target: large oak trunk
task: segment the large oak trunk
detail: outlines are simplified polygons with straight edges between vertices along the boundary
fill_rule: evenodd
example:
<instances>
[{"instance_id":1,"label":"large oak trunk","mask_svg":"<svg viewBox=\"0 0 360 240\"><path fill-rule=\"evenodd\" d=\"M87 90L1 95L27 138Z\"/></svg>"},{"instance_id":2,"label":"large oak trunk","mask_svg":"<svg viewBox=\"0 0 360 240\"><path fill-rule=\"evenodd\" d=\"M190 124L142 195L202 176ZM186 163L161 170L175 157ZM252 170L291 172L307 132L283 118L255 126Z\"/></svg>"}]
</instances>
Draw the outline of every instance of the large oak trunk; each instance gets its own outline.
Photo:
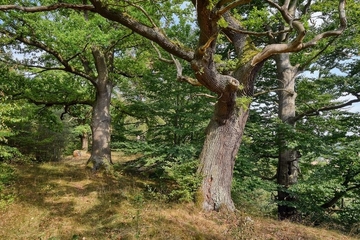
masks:
<instances>
[{"instance_id":1,"label":"large oak trunk","mask_svg":"<svg viewBox=\"0 0 360 240\"><path fill-rule=\"evenodd\" d=\"M248 116L248 110L242 110L235 107L228 119L223 125L216 121L217 111L215 112L214 117L210 122L207 129L207 133L202 152L200 156L200 165L198 171L203 177L201 189L203 198L202 201L202 208L205 210L218 210L222 207L232 211L235 209L231 196L231 189L235 159L240 145L243 132Z\"/></svg>"},{"instance_id":2,"label":"large oak trunk","mask_svg":"<svg viewBox=\"0 0 360 240\"><path fill-rule=\"evenodd\" d=\"M206 131L206 137L200 158L200 164L197 172L203 177L201 188L201 202L203 210L217 210L224 208L231 211L236 210L231 197L231 192L234 164L240 145L249 113L249 108L252 96L255 76L262 66L262 64L258 64L254 66L250 64L247 64L234 73L236 80L232 79L228 81L226 86L221 89L225 89L221 94L215 106L215 111ZM224 79L219 79L219 82Z\"/></svg>"}]
</instances>

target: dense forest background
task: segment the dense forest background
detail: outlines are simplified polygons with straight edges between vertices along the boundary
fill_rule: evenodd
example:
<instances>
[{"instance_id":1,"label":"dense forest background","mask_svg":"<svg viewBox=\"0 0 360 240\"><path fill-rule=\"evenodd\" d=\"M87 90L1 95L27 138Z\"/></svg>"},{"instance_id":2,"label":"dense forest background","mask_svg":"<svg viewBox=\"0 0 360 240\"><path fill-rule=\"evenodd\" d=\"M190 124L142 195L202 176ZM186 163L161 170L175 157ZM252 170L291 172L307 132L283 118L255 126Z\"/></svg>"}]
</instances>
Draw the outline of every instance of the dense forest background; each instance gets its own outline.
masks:
<instances>
[{"instance_id":1,"label":"dense forest background","mask_svg":"<svg viewBox=\"0 0 360 240\"><path fill-rule=\"evenodd\" d=\"M360 92L359 26L360 4L357 0L340 1L202 1L106 1L13 1L12 5L0 5L0 197L0 209L6 209L18 199L9 189L18 177L15 170L19 166L31 168L44 163L59 163L69 156L80 160L89 167L78 170L115 176L121 173L150 179L158 184L150 189L157 199L169 203L196 203L205 211L247 211L263 216L315 226L326 224L342 231L356 235L360 234ZM130 161L120 162L111 157L119 153L134 157ZM206 185L214 179L215 187ZM226 198L229 185L230 200ZM212 20L204 21L205 16Z\"/></svg>"}]
</instances>

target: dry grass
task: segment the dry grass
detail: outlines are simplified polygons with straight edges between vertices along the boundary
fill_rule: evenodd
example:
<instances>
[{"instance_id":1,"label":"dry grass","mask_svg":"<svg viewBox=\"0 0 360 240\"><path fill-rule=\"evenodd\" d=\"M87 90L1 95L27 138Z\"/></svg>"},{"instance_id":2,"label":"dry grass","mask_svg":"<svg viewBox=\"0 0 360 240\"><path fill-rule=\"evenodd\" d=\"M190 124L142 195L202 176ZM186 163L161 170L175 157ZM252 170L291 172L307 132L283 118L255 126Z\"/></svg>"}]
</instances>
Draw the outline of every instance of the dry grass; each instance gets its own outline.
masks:
<instances>
[{"instance_id":1,"label":"dry grass","mask_svg":"<svg viewBox=\"0 0 360 240\"><path fill-rule=\"evenodd\" d=\"M162 200L161 194L155 192L149 187L157 184L147 179L116 172L115 176L109 176L104 173L93 174L85 166L86 159L69 157L58 163L46 163L38 165L17 165L18 177L14 186L10 189L16 196L15 202L0 211L0 239L275 239L297 239L355 239L330 230L302 226L287 222L279 222L275 220L250 216L245 213L230 214L225 212L215 213L204 213L191 204L180 204L168 203ZM132 160L137 156L124 156L119 153L113 156L116 163Z\"/></svg>"}]
</instances>

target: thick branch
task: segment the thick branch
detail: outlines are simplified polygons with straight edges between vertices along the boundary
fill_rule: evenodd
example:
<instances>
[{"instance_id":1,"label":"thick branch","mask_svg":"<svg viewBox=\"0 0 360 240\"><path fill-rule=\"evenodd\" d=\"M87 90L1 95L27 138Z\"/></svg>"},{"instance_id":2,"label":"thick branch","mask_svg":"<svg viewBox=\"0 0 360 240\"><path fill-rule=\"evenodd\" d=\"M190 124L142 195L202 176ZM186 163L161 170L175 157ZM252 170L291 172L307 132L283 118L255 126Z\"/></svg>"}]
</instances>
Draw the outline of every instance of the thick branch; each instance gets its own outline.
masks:
<instances>
[{"instance_id":1,"label":"thick branch","mask_svg":"<svg viewBox=\"0 0 360 240\"><path fill-rule=\"evenodd\" d=\"M50 11L55 10L61 8L65 8L77 10L90 10L94 9L94 7L90 5L77 4L61 3L57 3L52 5L46 6L37 6L27 7L16 5L0 5L0 10L4 11L13 10L17 10L27 12L39 12Z\"/></svg>"},{"instance_id":2,"label":"thick branch","mask_svg":"<svg viewBox=\"0 0 360 240\"><path fill-rule=\"evenodd\" d=\"M98 74L98 79L101 79L97 82L101 82L105 79L108 79L108 68L106 60L106 58L104 55L104 54L98 47L94 46L92 48L92 52L95 62L96 69Z\"/></svg>"},{"instance_id":3,"label":"thick branch","mask_svg":"<svg viewBox=\"0 0 360 240\"><path fill-rule=\"evenodd\" d=\"M320 207L325 208L325 209L328 208L332 207L332 206L337 203L336 202L344 196L347 192L358 189L360 188L360 184L356 184L358 185L355 185L346 189L345 191L335 193L334 197L327 202L321 205Z\"/></svg>"},{"instance_id":4,"label":"thick branch","mask_svg":"<svg viewBox=\"0 0 360 240\"><path fill-rule=\"evenodd\" d=\"M155 42L164 49L170 53L180 58L190 62L193 58L194 54L192 51L186 50L165 36L159 28L152 28L138 22L127 15L125 15L121 12L109 9L99 0L89 0L94 6L95 8L90 10L95 12L108 19L119 23L148 39Z\"/></svg>"},{"instance_id":5,"label":"thick branch","mask_svg":"<svg viewBox=\"0 0 360 240\"><path fill-rule=\"evenodd\" d=\"M40 42L30 39L32 38L21 37L23 36L18 36L10 32L6 31L0 31L5 34L6 34L23 43L27 45L36 47L55 57L58 62L65 67L63 68L56 67L52 68L48 68L43 66L38 66L40 65L33 66L25 64L21 64L24 66L34 67L41 68L47 70L62 70L80 76L93 82L93 78L92 78L86 74L76 69L68 63L68 61L64 59L62 55L58 52L53 49L50 48L46 45Z\"/></svg>"},{"instance_id":6,"label":"thick branch","mask_svg":"<svg viewBox=\"0 0 360 240\"><path fill-rule=\"evenodd\" d=\"M243 5L247 3L251 2L251 0L238 0L236 1L235 1L229 4L223 8L220 9L217 13L217 15L221 16L222 15L228 11L238 6ZM230 1L224 0L223 1L219 1L218 6L218 7L222 6L228 2Z\"/></svg>"},{"instance_id":7,"label":"thick branch","mask_svg":"<svg viewBox=\"0 0 360 240\"><path fill-rule=\"evenodd\" d=\"M194 53L191 51L187 50L180 46L176 43L167 38L159 28L154 27L152 28L145 25L118 11L109 9L101 0L89 0L94 5L73 4L63 3L59 3L47 6L26 7L15 5L1 5L0 10L6 11L7 10L17 10L27 12L33 12L50 11L63 8L70 9L86 11L91 11L99 14L104 17L108 19L119 23L148 39L155 42L160 46L170 53L189 62L193 59Z\"/></svg>"},{"instance_id":8,"label":"thick branch","mask_svg":"<svg viewBox=\"0 0 360 240\"><path fill-rule=\"evenodd\" d=\"M171 55L174 64L175 64L177 71L177 80L179 81L183 81L188 83L194 86L202 86L202 85L198 80L191 78L187 76L183 76L182 73L183 68L182 67L180 62L176 59L175 59L173 55Z\"/></svg>"}]
</instances>

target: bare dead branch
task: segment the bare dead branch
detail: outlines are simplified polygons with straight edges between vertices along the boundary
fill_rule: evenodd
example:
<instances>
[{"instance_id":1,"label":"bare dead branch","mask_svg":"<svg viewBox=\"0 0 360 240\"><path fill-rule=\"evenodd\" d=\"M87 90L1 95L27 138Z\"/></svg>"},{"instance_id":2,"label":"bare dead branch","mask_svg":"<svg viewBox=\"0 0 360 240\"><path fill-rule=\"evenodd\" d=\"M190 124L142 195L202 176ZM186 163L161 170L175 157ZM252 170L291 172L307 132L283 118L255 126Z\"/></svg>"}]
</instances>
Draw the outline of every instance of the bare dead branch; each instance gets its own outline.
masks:
<instances>
[{"instance_id":1,"label":"bare dead branch","mask_svg":"<svg viewBox=\"0 0 360 240\"><path fill-rule=\"evenodd\" d=\"M208 94L202 93L197 93L199 94L195 94L195 96L202 96L210 98L214 98L217 99L218 97Z\"/></svg>"},{"instance_id":2,"label":"bare dead branch","mask_svg":"<svg viewBox=\"0 0 360 240\"><path fill-rule=\"evenodd\" d=\"M183 76L182 73L183 68L182 67L180 62L176 59L175 59L173 55L171 55L174 64L175 64L177 71L177 80L179 81L183 81L188 83L194 86L202 86L202 84L197 80L193 78L187 76Z\"/></svg>"},{"instance_id":3,"label":"bare dead branch","mask_svg":"<svg viewBox=\"0 0 360 240\"><path fill-rule=\"evenodd\" d=\"M157 28L157 26L150 16L145 10L144 8L139 5L132 3L129 1L124 1L126 2L131 6L132 6L139 9L146 17L150 22L153 28Z\"/></svg>"},{"instance_id":4,"label":"bare dead branch","mask_svg":"<svg viewBox=\"0 0 360 240\"><path fill-rule=\"evenodd\" d=\"M153 46L155 50L158 54L158 59L162 61L167 63L172 64L174 63L173 60L163 58L160 51L152 41L151 40L151 45Z\"/></svg>"},{"instance_id":5,"label":"bare dead branch","mask_svg":"<svg viewBox=\"0 0 360 240\"><path fill-rule=\"evenodd\" d=\"M275 32L272 32L271 30L264 32L259 32L249 31L228 27L228 29L233 31L236 32L249 35L258 36L270 36L268 37L273 38L275 36L286 33L290 32L292 31L288 29Z\"/></svg>"},{"instance_id":6,"label":"bare dead branch","mask_svg":"<svg viewBox=\"0 0 360 240\"><path fill-rule=\"evenodd\" d=\"M348 106L350 106L355 103L360 102L360 99L353 99L341 104L330 106L326 106L321 108L315 109L311 109L300 114L299 114L290 120L294 122L295 122L301 119L306 116L311 116L316 115L320 112L328 111L333 110L339 109Z\"/></svg>"}]
</instances>

